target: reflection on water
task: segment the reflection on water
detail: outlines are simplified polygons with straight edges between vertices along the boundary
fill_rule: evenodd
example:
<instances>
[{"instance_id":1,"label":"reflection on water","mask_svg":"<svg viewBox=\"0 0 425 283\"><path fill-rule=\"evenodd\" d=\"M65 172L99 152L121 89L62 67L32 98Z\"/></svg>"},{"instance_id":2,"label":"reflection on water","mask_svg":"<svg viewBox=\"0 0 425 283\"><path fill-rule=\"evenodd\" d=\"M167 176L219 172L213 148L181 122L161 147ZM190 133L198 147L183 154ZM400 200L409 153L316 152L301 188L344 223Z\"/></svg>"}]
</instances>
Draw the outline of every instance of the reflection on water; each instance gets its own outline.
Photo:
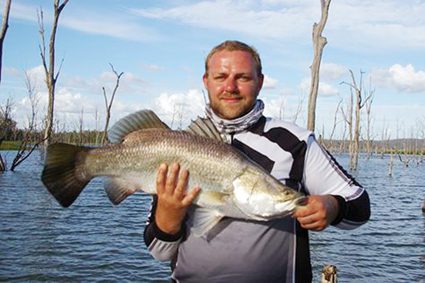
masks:
<instances>
[{"instance_id":1,"label":"reflection on water","mask_svg":"<svg viewBox=\"0 0 425 283\"><path fill-rule=\"evenodd\" d=\"M132 196L120 205L115 207L110 204L102 188L101 180L92 181L79 199L68 209L61 208L43 186L39 179L41 168L37 155L33 155L14 172L6 172L0 175L0 281L91 281L95 280L120 281L166 281L170 273L168 264L155 261L150 256L143 242L143 229L149 207L150 197L140 193ZM314 282L318 282L321 269L325 263L338 266L339 282L425 282L425 217L420 209L425 196L425 182L423 176L425 164L413 164L407 169L401 163L394 166L394 174L392 178L387 176L387 159L374 158L368 161L362 160L356 178L367 188L371 198L372 208L372 217L369 223L358 229L350 231L342 231L332 227L322 232L311 232L312 258L314 273ZM337 159L345 166L347 161L343 155Z\"/></svg>"}]
</instances>

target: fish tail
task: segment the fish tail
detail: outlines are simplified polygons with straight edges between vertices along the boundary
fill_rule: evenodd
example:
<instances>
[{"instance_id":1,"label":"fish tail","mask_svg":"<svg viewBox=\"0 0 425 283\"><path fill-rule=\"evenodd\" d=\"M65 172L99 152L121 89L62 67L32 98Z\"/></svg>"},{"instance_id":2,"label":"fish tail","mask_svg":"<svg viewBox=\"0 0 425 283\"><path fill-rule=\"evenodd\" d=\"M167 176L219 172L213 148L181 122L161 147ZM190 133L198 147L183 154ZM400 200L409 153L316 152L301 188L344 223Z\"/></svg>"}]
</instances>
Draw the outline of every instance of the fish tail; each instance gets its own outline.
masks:
<instances>
[{"instance_id":1,"label":"fish tail","mask_svg":"<svg viewBox=\"0 0 425 283\"><path fill-rule=\"evenodd\" d=\"M42 174L41 179L48 190L63 207L69 207L77 198L86 185L89 183L92 177L86 174L82 174L80 169L83 165L84 160L89 148L62 143L56 143L48 146L46 155L45 164Z\"/></svg>"}]
</instances>

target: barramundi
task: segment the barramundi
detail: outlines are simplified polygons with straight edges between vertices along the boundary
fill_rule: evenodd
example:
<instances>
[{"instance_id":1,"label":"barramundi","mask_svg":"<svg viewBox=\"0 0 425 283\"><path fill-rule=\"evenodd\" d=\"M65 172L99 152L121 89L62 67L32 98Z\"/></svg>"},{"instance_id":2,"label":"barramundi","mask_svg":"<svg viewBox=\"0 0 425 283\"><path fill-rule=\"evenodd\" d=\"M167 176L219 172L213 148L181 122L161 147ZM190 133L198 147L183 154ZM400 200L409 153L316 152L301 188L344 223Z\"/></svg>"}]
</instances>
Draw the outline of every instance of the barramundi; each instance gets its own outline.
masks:
<instances>
[{"instance_id":1,"label":"barramundi","mask_svg":"<svg viewBox=\"0 0 425 283\"><path fill-rule=\"evenodd\" d=\"M163 163L171 164L176 163L190 172L188 188L199 186L201 190L193 204L194 211L192 219L193 230L203 234L213 227L223 217L230 217L240 219L265 221L290 215L299 206L303 204L305 198L302 194L283 184L238 150L221 140L221 136L209 120L200 118L194 121L186 131L172 130L150 110L142 110L125 117L118 121L109 132L110 144L96 148L92 148L61 143L51 144L47 149L45 164L41 179L48 190L62 206L67 207L73 203L87 184L95 177L104 177L104 187L112 203L117 205L128 196L140 190L150 194L156 194L156 178L158 167Z\"/></svg>"}]
</instances>

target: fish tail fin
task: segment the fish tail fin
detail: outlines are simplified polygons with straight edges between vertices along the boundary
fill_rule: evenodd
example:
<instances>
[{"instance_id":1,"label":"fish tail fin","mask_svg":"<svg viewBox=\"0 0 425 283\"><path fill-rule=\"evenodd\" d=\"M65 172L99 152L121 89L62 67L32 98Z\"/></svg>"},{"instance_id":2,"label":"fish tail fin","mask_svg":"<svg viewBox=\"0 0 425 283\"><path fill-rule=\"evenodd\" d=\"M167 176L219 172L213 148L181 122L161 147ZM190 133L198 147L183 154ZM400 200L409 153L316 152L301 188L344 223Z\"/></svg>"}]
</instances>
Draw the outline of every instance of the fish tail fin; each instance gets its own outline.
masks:
<instances>
[{"instance_id":1,"label":"fish tail fin","mask_svg":"<svg viewBox=\"0 0 425 283\"><path fill-rule=\"evenodd\" d=\"M46 155L45 164L42 174L41 179L48 190L63 207L69 207L77 198L86 185L89 183L92 177L85 174L77 173L77 169L82 166L85 157L89 148L77 146L61 143L56 143L48 146Z\"/></svg>"}]
</instances>

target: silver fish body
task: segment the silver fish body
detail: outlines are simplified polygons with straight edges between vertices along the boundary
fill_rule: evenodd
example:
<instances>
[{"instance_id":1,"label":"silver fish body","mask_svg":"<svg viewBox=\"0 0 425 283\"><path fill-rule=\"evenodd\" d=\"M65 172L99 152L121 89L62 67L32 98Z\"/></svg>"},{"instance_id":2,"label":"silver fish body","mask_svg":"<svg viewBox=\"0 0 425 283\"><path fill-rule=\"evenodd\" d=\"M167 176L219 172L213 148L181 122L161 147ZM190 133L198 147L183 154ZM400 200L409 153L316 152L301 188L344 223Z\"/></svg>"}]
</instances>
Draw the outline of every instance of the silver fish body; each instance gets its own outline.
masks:
<instances>
[{"instance_id":1,"label":"silver fish body","mask_svg":"<svg viewBox=\"0 0 425 283\"><path fill-rule=\"evenodd\" d=\"M136 191L142 190L150 194L156 194L156 178L158 167L163 163L178 163L190 172L189 187L199 186L201 191L194 203L199 210L211 215L205 220L205 214L199 213L203 220L194 220L203 232L209 229L223 216L252 220L267 220L291 214L304 198L301 194L281 183L244 155L228 144L206 137L182 131L174 131L162 128L150 128L132 132L124 137L124 142L93 149L64 144L53 144L48 148L45 168L42 177L43 182L49 190L63 206L69 206L78 196L86 184L93 178L101 176L106 177L105 189L111 201L116 205Z\"/></svg>"}]
</instances>

